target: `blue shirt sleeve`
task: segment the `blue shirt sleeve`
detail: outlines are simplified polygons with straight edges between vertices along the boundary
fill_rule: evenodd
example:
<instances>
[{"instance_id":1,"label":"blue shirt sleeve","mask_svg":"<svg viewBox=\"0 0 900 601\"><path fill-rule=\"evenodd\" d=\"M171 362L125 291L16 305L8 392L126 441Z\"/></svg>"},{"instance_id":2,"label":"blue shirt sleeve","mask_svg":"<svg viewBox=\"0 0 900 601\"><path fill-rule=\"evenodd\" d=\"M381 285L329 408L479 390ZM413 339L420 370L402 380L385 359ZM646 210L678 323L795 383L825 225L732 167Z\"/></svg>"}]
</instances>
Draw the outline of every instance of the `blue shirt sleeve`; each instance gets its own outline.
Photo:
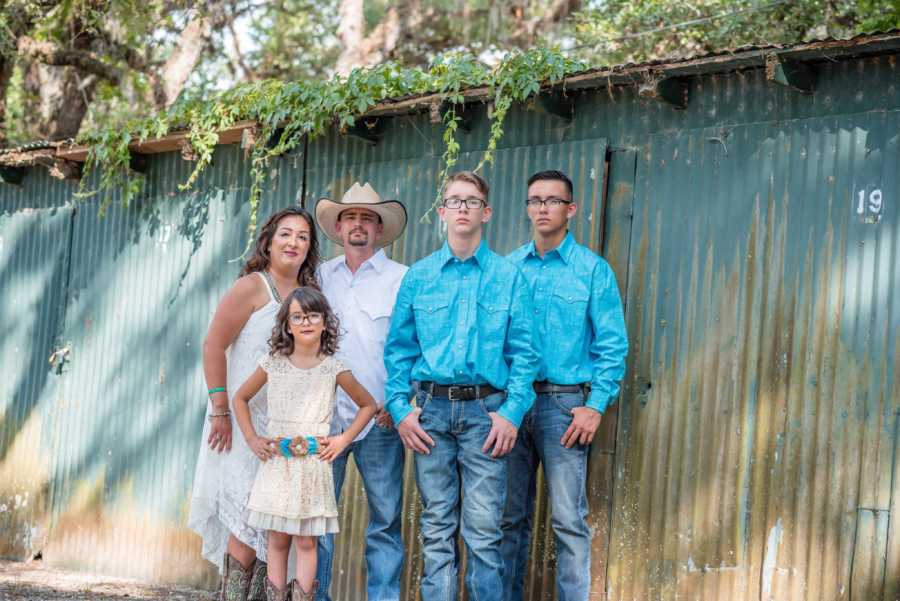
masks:
<instances>
[{"instance_id":1,"label":"blue shirt sleeve","mask_svg":"<svg viewBox=\"0 0 900 601\"><path fill-rule=\"evenodd\" d=\"M517 267L510 308L510 318L504 349L504 356L510 366L507 387L507 398L498 410L499 415L519 427L526 412L532 407L535 397L533 383L538 371L540 358L535 347L532 297L530 288L522 272Z\"/></svg>"},{"instance_id":2,"label":"blue shirt sleeve","mask_svg":"<svg viewBox=\"0 0 900 601\"><path fill-rule=\"evenodd\" d=\"M594 268L589 310L589 318L594 333L589 349L592 366L591 390L586 406L594 409L601 413L605 410L619 392L619 384L624 374L628 343L621 300L615 276L609 265L604 261L599 261Z\"/></svg>"},{"instance_id":3,"label":"blue shirt sleeve","mask_svg":"<svg viewBox=\"0 0 900 601\"><path fill-rule=\"evenodd\" d=\"M384 360L387 376L385 391L385 405L395 424L399 424L413 409L409 401L409 395L412 368L422 353L416 333L412 303L414 296L414 283L409 270L402 280L397 296L384 352Z\"/></svg>"}]
</instances>

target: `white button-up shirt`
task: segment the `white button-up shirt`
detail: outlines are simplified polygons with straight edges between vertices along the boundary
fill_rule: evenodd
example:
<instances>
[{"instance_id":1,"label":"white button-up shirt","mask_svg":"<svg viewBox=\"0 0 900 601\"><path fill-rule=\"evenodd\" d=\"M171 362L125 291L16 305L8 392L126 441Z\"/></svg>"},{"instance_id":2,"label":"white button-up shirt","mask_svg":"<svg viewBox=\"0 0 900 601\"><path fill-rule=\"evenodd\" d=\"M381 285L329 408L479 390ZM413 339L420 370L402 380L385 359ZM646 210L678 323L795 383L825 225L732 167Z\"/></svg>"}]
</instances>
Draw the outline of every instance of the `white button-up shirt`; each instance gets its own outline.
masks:
<instances>
[{"instance_id":1,"label":"white button-up shirt","mask_svg":"<svg viewBox=\"0 0 900 601\"><path fill-rule=\"evenodd\" d=\"M344 255L329 260L320 267L319 276L323 292L340 321L341 337L336 355L351 371L356 379L370 392L379 408L384 405L386 374L383 358L384 347L398 290L403 277L408 270L406 266L388 259L383 250L379 249L372 257L362 264L354 275L347 266ZM333 435L346 430L355 418L359 408L342 389L338 388L332 430ZM360 440L366 436L374 424L372 419L355 440Z\"/></svg>"}]
</instances>

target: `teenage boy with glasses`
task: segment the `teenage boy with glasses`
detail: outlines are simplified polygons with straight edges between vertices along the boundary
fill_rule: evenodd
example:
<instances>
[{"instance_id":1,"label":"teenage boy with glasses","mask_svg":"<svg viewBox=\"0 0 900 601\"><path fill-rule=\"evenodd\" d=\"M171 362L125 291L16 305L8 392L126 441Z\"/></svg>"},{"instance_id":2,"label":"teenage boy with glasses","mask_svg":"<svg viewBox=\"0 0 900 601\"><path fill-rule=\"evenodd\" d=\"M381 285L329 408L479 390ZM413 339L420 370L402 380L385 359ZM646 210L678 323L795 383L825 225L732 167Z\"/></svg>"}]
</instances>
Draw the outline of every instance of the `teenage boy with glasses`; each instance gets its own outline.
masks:
<instances>
[{"instance_id":1,"label":"teenage boy with glasses","mask_svg":"<svg viewBox=\"0 0 900 601\"><path fill-rule=\"evenodd\" d=\"M421 520L424 560L421 593L423 599L457 599L456 531L460 530L467 549L466 585L470 598L499 600L502 596L501 522L507 487L506 455L515 443L518 426L535 399L532 387L539 359L532 343L533 324L531 294L523 275L513 263L489 250L481 232L491 216L487 183L473 172L460 172L447 177L438 214L447 226L447 242L436 252L413 265L400 285L384 356L387 370L386 403L404 444L415 452L416 481L424 505ZM417 382L417 409L409 402L410 382Z\"/></svg>"},{"instance_id":2,"label":"teenage boy with glasses","mask_svg":"<svg viewBox=\"0 0 900 601\"><path fill-rule=\"evenodd\" d=\"M538 463L542 462L549 493L552 525L557 549L557 598L561 601L588 601L590 589L590 529L587 523L588 510L585 487L589 446L601 422L602 413L617 395L627 352L627 339L621 302L615 276L606 261L576 242L568 230L568 222L577 212L571 180L560 171L542 171L528 179L527 214L533 226L534 239L508 256L521 267L532 289L535 314L535 341L542 354L534 388L538 396L533 407L525 416L508 463L509 489L519 494L508 494L503 523L503 541L505 601L522 600L535 494L535 474Z\"/></svg>"}]
</instances>

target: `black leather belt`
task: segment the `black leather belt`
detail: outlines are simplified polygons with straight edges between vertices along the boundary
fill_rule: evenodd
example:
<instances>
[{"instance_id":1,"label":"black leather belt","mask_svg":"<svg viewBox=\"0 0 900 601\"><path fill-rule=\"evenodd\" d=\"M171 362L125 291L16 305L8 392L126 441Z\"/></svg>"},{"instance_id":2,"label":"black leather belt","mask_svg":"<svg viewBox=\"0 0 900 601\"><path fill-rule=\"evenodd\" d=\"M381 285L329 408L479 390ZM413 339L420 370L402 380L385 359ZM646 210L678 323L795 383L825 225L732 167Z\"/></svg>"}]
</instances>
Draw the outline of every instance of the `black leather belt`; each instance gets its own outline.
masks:
<instances>
[{"instance_id":1,"label":"black leather belt","mask_svg":"<svg viewBox=\"0 0 900 601\"><path fill-rule=\"evenodd\" d=\"M533 385L534 391L538 394L569 393L584 392L585 386L584 384L570 385L559 385L546 381L542 381L538 382L534 382Z\"/></svg>"},{"instance_id":2,"label":"black leather belt","mask_svg":"<svg viewBox=\"0 0 900 601\"><path fill-rule=\"evenodd\" d=\"M497 389L492 386L487 384L479 385L442 385L431 382L420 382L419 389L436 397L447 398L452 401L460 401L477 400L502 391Z\"/></svg>"}]
</instances>

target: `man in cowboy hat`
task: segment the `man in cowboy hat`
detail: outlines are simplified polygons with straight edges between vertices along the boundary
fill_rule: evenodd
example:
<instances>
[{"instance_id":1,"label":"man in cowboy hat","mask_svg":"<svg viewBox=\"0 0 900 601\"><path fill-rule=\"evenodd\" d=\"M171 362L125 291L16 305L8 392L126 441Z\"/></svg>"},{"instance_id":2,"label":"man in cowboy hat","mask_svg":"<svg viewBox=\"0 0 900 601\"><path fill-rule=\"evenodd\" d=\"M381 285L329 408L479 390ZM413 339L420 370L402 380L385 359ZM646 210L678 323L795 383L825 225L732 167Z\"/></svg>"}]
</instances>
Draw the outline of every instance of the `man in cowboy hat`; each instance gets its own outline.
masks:
<instances>
[{"instance_id":1,"label":"man in cowboy hat","mask_svg":"<svg viewBox=\"0 0 900 601\"><path fill-rule=\"evenodd\" d=\"M318 201L315 211L318 226L330 240L344 247L345 254L325 262L318 271L323 292L340 320L342 339L337 355L374 397L379 407L376 417L333 464L335 490L339 500L349 454L353 454L357 468L362 477L369 508L369 522L366 533L367 589L369 601L398 601L400 596L400 578L404 552L401 536L403 445L384 408L386 375L383 354L396 296L407 267L387 258L383 248L394 242L403 232L407 220L404 206L396 200L384 201L369 184L354 183L338 203L324 197ZM320 583L319 600L328 600L333 550L333 535L319 538L318 578ZM343 431L355 418L358 407L342 390L338 388L333 433Z\"/></svg>"}]
</instances>

